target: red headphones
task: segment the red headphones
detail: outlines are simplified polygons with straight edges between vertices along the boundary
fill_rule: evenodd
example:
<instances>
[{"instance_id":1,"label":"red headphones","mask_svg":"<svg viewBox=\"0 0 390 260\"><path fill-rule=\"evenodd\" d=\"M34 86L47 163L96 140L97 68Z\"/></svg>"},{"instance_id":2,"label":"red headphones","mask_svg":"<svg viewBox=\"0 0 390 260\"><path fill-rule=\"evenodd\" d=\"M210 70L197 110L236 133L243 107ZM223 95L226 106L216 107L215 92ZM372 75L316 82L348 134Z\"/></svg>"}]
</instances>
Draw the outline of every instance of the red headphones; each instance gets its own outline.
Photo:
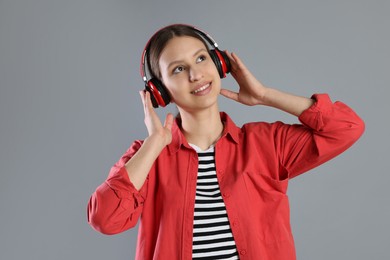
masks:
<instances>
[{"instance_id":1,"label":"red headphones","mask_svg":"<svg viewBox=\"0 0 390 260\"><path fill-rule=\"evenodd\" d=\"M154 77L148 80L146 74L146 65L145 65L149 50L151 41L157 33L164 29L175 26L180 25L186 26L192 29L210 44L214 49L209 50L209 54L215 65L221 78L226 77L226 74L229 73L231 68L230 61L225 52L218 50L218 44L213 40L211 36L197 28L193 26L184 24L174 24L163 28L157 31L149 40L146 45L142 54L141 60L140 71L142 78L145 83L145 91L149 91L153 107L157 108L159 106L165 107L171 100L169 93L166 88L160 80Z\"/></svg>"}]
</instances>

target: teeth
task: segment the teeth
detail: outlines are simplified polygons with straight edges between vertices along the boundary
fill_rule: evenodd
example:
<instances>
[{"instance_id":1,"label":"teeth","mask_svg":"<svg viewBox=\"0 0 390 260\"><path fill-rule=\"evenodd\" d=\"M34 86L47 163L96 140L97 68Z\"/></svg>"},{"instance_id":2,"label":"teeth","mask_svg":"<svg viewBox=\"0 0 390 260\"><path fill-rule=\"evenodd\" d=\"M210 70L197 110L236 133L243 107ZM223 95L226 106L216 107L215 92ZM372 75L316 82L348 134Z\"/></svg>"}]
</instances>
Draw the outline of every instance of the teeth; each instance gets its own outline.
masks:
<instances>
[{"instance_id":1,"label":"teeth","mask_svg":"<svg viewBox=\"0 0 390 260\"><path fill-rule=\"evenodd\" d=\"M211 85L209 84L206 85L194 91L193 93L197 93L206 89Z\"/></svg>"}]
</instances>

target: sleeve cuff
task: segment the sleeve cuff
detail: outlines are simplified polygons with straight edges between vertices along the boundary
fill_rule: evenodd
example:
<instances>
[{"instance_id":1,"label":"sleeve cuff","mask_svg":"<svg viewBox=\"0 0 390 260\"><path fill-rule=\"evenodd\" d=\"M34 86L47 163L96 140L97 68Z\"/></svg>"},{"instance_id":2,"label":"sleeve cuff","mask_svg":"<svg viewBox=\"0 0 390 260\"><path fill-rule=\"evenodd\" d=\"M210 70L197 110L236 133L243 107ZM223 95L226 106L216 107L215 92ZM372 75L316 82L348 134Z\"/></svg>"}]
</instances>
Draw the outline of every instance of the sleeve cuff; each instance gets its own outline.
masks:
<instances>
[{"instance_id":1,"label":"sleeve cuff","mask_svg":"<svg viewBox=\"0 0 390 260\"><path fill-rule=\"evenodd\" d=\"M123 199L131 200L135 200L137 205L141 204L145 201L146 193L146 189L144 184L141 189L137 190L129 178L126 168L123 166L115 173L110 174L106 181L105 181L108 186L113 189L118 198Z\"/></svg>"},{"instance_id":2,"label":"sleeve cuff","mask_svg":"<svg viewBox=\"0 0 390 260\"><path fill-rule=\"evenodd\" d=\"M306 126L313 129L317 131L321 131L321 130L325 124L322 116L332 110L333 103L332 102L328 94L314 94L311 98L315 100L315 103L310 107L303 112L299 117L300 122Z\"/></svg>"}]
</instances>

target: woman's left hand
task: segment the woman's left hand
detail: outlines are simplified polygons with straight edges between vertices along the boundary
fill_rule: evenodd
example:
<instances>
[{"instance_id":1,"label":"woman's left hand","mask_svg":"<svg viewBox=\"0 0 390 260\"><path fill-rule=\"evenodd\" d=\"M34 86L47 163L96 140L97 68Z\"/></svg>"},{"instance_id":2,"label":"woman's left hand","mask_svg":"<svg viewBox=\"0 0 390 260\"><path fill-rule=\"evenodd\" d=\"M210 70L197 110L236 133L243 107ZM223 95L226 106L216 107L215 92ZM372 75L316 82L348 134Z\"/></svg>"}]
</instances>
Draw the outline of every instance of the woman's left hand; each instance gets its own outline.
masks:
<instances>
[{"instance_id":1,"label":"woman's left hand","mask_svg":"<svg viewBox=\"0 0 390 260\"><path fill-rule=\"evenodd\" d=\"M226 53L230 60L231 66L231 73L233 77L239 85L239 91L237 92L232 91L225 89L221 89L220 94L228 98L249 106L258 105L264 104L263 100L267 89L263 84L256 79L253 75L246 67L238 56L234 53L230 53L226 51Z\"/></svg>"}]
</instances>

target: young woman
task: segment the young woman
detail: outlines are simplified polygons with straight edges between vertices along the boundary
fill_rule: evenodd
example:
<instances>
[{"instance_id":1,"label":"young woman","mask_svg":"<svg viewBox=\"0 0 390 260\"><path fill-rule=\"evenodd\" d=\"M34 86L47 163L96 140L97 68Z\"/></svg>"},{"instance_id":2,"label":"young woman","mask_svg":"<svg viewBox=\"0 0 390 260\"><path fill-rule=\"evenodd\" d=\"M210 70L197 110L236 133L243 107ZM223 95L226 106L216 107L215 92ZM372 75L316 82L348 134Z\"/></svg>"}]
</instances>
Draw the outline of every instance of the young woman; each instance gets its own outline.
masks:
<instances>
[{"instance_id":1,"label":"young woman","mask_svg":"<svg viewBox=\"0 0 390 260\"><path fill-rule=\"evenodd\" d=\"M289 218L289 203L286 195L288 180L329 160L349 148L364 132L364 123L348 106L341 102L332 103L327 94L316 94L309 98L296 96L265 86L254 77L236 54L219 51L216 44L209 36L198 29L187 25L171 25L158 31L148 43L142 59L146 63L153 78L149 81L142 70L147 90L139 92L143 103L148 137L142 141L135 141L127 151L112 168L105 182L98 187L91 197L88 207L88 221L97 230L105 234L115 234L133 227L140 221L136 255L136 259L296 259ZM219 111L217 99L220 94L231 100L250 106L271 106L298 117L301 123L291 125L280 122L268 123L264 122L250 123L238 128L226 113ZM163 124L152 107L159 104L163 106L170 102L175 103L180 114L176 119L169 113ZM221 88L221 80L230 71L239 86L238 93Z\"/></svg>"}]
</instances>

